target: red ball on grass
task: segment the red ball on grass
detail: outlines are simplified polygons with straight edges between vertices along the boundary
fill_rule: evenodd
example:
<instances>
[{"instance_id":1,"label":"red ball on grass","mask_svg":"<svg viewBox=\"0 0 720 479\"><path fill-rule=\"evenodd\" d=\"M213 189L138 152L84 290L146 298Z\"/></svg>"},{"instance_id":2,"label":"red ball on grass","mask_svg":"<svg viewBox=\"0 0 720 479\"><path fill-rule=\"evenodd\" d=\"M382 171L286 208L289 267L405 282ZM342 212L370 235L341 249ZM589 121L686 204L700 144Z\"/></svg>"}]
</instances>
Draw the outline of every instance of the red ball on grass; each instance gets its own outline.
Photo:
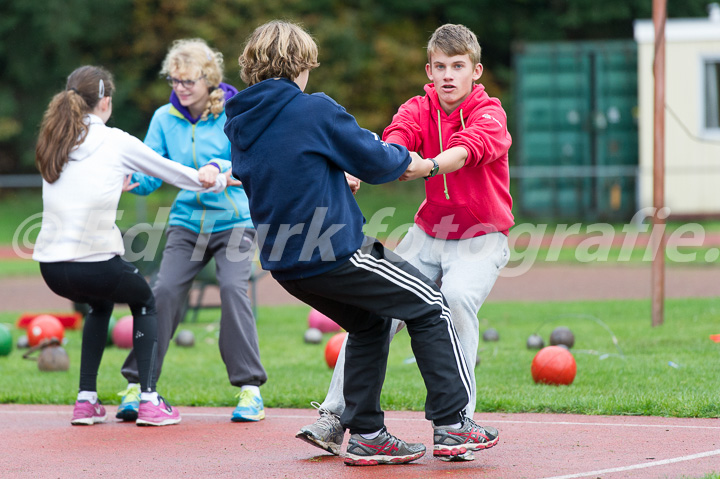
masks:
<instances>
[{"instance_id":1,"label":"red ball on grass","mask_svg":"<svg viewBox=\"0 0 720 479\"><path fill-rule=\"evenodd\" d=\"M50 315L44 314L36 317L29 322L27 329L28 343L31 348L39 344L44 340L54 338L61 342L64 337L64 328L61 321L57 317Z\"/></svg>"},{"instance_id":2,"label":"red ball on grass","mask_svg":"<svg viewBox=\"0 0 720 479\"><path fill-rule=\"evenodd\" d=\"M133 346L133 316L129 315L123 317L118 320L112 329L112 341L118 348L127 349L131 349Z\"/></svg>"},{"instance_id":3,"label":"red ball on grass","mask_svg":"<svg viewBox=\"0 0 720 479\"><path fill-rule=\"evenodd\" d=\"M331 319L322 313L312 308L308 316L308 327L320 330L322 333L335 332L340 331L342 328L336 323Z\"/></svg>"},{"instance_id":4,"label":"red ball on grass","mask_svg":"<svg viewBox=\"0 0 720 479\"><path fill-rule=\"evenodd\" d=\"M325 358L329 368L333 369L337 362L341 347L348 333L343 332L334 335L328 342L325 349Z\"/></svg>"},{"instance_id":5,"label":"red ball on grass","mask_svg":"<svg viewBox=\"0 0 720 479\"><path fill-rule=\"evenodd\" d=\"M537 353L532 362L531 369L533 380L537 383L541 383L555 385L570 385L574 380L576 373L576 364L573 356L568 349L558 346L549 346L542 349Z\"/></svg>"}]
</instances>

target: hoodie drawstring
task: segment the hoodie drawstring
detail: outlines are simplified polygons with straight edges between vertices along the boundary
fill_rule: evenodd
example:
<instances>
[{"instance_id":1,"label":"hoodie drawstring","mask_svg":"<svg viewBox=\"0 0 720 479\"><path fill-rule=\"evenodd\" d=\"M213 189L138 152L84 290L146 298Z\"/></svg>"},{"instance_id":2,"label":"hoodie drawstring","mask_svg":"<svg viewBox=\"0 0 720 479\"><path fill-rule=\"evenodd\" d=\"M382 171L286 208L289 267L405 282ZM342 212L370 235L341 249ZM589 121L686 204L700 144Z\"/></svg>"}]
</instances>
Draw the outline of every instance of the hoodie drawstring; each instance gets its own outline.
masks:
<instances>
[{"instance_id":1,"label":"hoodie drawstring","mask_svg":"<svg viewBox=\"0 0 720 479\"><path fill-rule=\"evenodd\" d=\"M441 124L441 114L439 109L437 110L438 120L438 129L440 145L440 153L444 152L443 146ZM450 199L448 190L446 174L443 174L444 188L444 193L447 200ZM463 111L464 110L460 109L460 118L463 131L465 127L463 115Z\"/></svg>"}]
</instances>

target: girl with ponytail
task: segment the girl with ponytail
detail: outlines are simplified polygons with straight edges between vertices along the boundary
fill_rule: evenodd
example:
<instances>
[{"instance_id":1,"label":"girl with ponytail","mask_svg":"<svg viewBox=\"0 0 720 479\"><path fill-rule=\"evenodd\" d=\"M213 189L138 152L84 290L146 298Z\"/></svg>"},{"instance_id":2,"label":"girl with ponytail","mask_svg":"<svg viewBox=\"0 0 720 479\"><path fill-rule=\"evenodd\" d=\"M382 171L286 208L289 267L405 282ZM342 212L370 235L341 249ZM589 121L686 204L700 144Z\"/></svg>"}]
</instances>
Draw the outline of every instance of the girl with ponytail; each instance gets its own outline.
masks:
<instances>
[{"instance_id":1,"label":"girl with ponytail","mask_svg":"<svg viewBox=\"0 0 720 479\"><path fill-rule=\"evenodd\" d=\"M133 345L137 357L141 395L137 425L166 425L180 422L180 413L157 394L154 367L157 356L157 314L154 296L147 282L134 266L120 257L124 252L123 239L115 223L118 204L126 175L134 171L142 171L170 182L181 188L201 192L220 192L229 184L238 184L224 175L202 179L196 170L165 159L136 138L122 131L105 125L112 113L113 77L107 70L94 66L84 66L77 69L68 77L65 89L53 97L44 115L36 147L36 165L43 178L43 218L33 255L49 288L57 294L78 303L87 303L91 307L84 321L81 355L79 390L71 424L88 425L105 421L107 414L98 397L96 380L107 337L109 320L115 303L128 303L133 316Z\"/></svg>"},{"instance_id":2,"label":"girl with ponytail","mask_svg":"<svg viewBox=\"0 0 720 479\"><path fill-rule=\"evenodd\" d=\"M72 149L84 140L88 132L89 126L85 121L85 115L101 103L102 110L109 112L114 86L111 74L100 67L84 66L74 71L68 78L66 89L55 95L49 105L44 115L36 148L36 164L44 180L52 184L58 179Z\"/></svg>"}]
</instances>

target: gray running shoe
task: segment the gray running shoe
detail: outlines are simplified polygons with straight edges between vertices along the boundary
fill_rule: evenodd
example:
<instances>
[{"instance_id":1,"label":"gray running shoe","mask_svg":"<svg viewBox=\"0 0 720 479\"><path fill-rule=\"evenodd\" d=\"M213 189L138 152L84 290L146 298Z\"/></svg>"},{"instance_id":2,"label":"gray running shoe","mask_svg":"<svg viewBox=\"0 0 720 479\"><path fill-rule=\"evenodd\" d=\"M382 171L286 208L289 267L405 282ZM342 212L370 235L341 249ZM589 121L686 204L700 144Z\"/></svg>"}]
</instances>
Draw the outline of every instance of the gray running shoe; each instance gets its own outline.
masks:
<instances>
[{"instance_id":1,"label":"gray running shoe","mask_svg":"<svg viewBox=\"0 0 720 479\"><path fill-rule=\"evenodd\" d=\"M445 461L466 461L475 459L471 451L487 449L493 447L499 441L499 433L497 429L486 426L481 426L476 423L470 418L464 417L460 428L453 428L446 426L434 426L434 448L433 455Z\"/></svg>"},{"instance_id":2,"label":"gray running shoe","mask_svg":"<svg viewBox=\"0 0 720 479\"><path fill-rule=\"evenodd\" d=\"M310 404L318 410L320 417L316 422L310 425L302 427L295 437L305 441L312 445L320 448L335 455L340 455L345 432L340 422L339 416L322 407L315 401Z\"/></svg>"},{"instance_id":3,"label":"gray running shoe","mask_svg":"<svg viewBox=\"0 0 720 479\"><path fill-rule=\"evenodd\" d=\"M407 443L395 437L388 433L384 426L377 437L371 440L365 439L359 434L354 434L350 437L344 461L346 465L357 466L368 466L382 464L401 464L410 462L420 458L424 455L426 449L424 445L419 443Z\"/></svg>"}]
</instances>

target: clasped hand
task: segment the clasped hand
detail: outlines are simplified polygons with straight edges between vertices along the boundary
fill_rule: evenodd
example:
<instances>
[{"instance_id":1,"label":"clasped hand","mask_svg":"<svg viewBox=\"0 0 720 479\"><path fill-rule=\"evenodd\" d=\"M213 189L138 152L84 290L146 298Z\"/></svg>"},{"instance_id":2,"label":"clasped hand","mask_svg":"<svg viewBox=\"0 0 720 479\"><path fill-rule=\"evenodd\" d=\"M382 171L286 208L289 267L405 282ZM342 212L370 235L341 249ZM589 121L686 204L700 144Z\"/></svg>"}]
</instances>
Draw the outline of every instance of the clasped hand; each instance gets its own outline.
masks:
<instances>
[{"instance_id":1,"label":"clasped hand","mask_svg":"<svg viewBox=\"0 0 720 479\"><path fill-rule=\"evenodd\" d=\"M415 152L410 152L411 162L404 173L400 176L399 181L406 181L428 177L433 166L432 162L423 158Z\"/></svg>"}]
</instances>

